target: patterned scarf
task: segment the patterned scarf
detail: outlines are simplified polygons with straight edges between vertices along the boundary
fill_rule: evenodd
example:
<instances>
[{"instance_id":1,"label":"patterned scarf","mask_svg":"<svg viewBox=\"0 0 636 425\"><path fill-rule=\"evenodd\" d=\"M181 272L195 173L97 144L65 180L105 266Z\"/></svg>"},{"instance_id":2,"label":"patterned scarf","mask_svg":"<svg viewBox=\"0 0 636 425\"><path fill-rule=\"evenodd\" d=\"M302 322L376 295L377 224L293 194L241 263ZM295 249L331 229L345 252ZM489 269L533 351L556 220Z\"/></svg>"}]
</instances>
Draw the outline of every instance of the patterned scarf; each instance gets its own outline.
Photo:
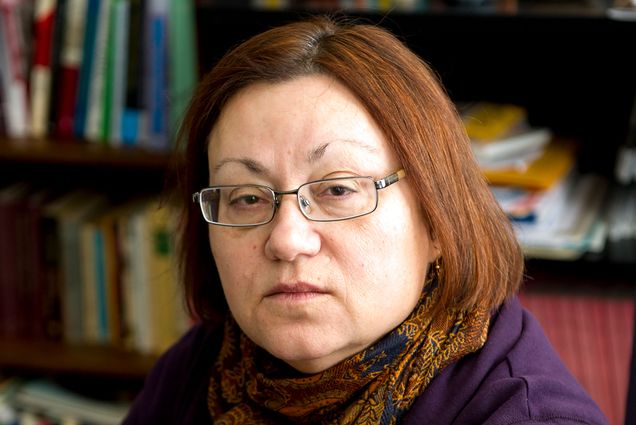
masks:
<instances>
[{"instance_id":1,"label":"patterned scarf","mask_svg":"<svg viewBox=\"0 0 636 425\"><path fill-rule=\"evenodd\" d=\"M231 317L226 321L223 340L208 391L208 406L215 425L246 424L397 424L430 382L445 366L482 347L486 340L490 316L486 310L480 309L466 313L452 311L433 322L428 314L436 302L438 290L430 288L424 293L414 310L404 322L379 341L361 352L320 373L309 375L301 374L255 345L244 335Z\"/></svg>"}]
</instances>

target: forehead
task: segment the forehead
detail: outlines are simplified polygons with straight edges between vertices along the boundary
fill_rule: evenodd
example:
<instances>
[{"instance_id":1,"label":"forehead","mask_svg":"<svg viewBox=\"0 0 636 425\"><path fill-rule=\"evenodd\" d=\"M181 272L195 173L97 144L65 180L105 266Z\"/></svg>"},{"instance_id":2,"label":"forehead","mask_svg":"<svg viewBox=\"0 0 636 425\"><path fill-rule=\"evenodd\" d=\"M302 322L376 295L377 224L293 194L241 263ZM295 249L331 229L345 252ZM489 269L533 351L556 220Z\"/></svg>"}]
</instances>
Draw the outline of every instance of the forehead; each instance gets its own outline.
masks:
<instances>
[{"instance_id":1,"label":"forehead","mask_svg":"<svg viewBox=\"0 0 636 425\"><path fill-rule=\"evenodd\" d=\"M211 169L228 157L249 157L273 166L282 158L302 162L337 156L363 157L379 165L384 162L391 161L393 157L382 131L355 95L343 85L330 77L318 75L300 77L281 83L257 83L244 88L228 101L210 135L208 148Z\"/></svg>"}]
</instances>

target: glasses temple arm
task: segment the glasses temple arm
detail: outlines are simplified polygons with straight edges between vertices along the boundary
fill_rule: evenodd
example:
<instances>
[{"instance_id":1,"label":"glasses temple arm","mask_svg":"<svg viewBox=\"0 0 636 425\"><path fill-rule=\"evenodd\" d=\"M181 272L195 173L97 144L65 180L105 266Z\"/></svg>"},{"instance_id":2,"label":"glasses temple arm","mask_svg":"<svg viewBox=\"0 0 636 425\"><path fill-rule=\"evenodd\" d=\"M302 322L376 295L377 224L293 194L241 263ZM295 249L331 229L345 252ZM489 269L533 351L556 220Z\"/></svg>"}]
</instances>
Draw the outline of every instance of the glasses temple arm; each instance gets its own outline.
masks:
<instances>
[{"instance_id":1,"label":"glasses temple arm","mask_svg":"<svg viewBox=\"0 0 636 425\"><path fill-rule=\"evenodd\" d=\"M396 172L384 178L374 182L376 189L380 190L404 178L406 175L405 170L401 169Z\"/></svg>"}]
</instances>

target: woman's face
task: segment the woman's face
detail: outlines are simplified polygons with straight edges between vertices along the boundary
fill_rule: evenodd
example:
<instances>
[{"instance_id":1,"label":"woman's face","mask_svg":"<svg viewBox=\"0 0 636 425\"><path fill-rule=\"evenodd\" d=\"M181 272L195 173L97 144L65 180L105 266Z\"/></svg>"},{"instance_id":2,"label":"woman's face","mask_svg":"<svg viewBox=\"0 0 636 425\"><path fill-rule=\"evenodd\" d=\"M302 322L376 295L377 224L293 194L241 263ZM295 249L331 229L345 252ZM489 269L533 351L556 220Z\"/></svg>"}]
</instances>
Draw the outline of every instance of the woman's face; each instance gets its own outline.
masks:
<instances>
[{"instance_id":1,"label":"woman's face","mask_svg":"<svg viewBox=\"0 0 636 425\"><path fill-rule=\"evenodd\" d=\"M346 221L313 223L303 216L294 195L284 196L272 222L251 229L209 225L209 240L229 308L242 330L258 345L302 372L311 373L323 370L366 348L401 323L413 309L422 290L428 266L439 254L431 241L408 177L380 191L378 208L372 214ZM309 181L338 176L369 176L380 179L402 168L379 128L356 98L343 85L325 76L312 75L277 84L254 84L242 90L228 102L211 134L208 153L210 185L244 184L251 183L266 185L278 191L291 190Z\"/></svg>"}]
</instances>

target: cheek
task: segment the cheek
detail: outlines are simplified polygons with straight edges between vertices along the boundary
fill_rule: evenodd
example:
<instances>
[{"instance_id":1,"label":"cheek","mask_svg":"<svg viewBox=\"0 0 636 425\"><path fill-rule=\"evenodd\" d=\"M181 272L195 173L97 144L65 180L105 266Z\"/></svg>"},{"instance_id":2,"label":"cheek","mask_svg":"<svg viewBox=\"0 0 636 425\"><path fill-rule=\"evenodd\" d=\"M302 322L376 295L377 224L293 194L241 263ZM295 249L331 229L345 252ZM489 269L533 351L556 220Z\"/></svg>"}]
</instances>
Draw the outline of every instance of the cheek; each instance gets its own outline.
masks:
<instances>
[{"instance_id":1,"label":"cheek","mask_svg":"<svg viewBox=\"0 0 636 425\"><path fill-rule=\"evenodd\" d=\"M221 232L214 233L210 232L209 237L209 242L214 259L226 296L231 296L226 288L233 292L240 292L242 286L247 286L245 284L254 273L254 267L249 267L256 264L256 255L259 250L258 245L254 243L250 243L225 234Z\"/></svg>"},{"instance_id":2,"label":"cheek","mask_svg":"<svg viewBox=\"0 0 636 425\"><path fill-rule=\"evenodd\" d=\"M372 224L362 223L357 228L352 230L351 234L347 237L340 235L337 242L331 246L335 247L334 258L338 259L342 270L349 274L354 284L365 282L374 286L381 285L393 274L393 258L400 249L400 245L396 243L395 236L389 229L387 233L387 228Z\"/></svg>"}]
</instances>

